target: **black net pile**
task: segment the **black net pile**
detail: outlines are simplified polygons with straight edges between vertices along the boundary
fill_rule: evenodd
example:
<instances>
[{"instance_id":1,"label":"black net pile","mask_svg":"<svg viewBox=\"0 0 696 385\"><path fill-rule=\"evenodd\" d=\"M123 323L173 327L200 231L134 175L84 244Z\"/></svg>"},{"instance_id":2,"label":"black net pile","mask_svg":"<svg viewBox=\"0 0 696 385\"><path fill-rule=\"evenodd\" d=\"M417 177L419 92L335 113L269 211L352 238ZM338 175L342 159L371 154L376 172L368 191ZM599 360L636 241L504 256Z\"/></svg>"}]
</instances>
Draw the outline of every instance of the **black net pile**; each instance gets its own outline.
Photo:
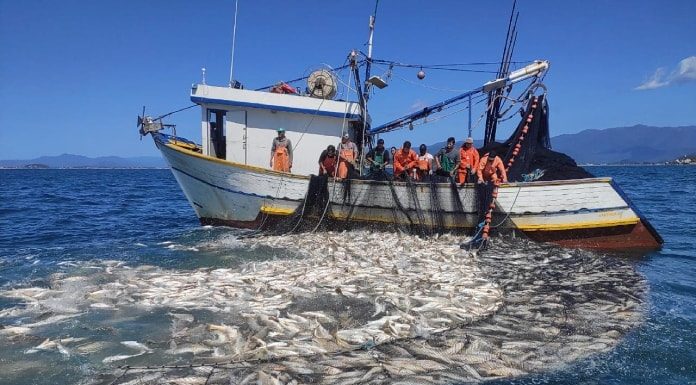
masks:
<instances>
[{"instance_id":1,"label":"black net pile","mask_svg":"<svg viewBox=\"0 0 696 385\"><path fill-rule=\"evenodd\" d=\"M503 160L506 166L512 156L513 150L521 135L524 135L519 152L508 172L508 180L513 181L525 181L525 175L530 175L531 179L545 181L590 178L594 177L593 175L577 165L575 161L567 155L552 150L549 131L549 107L544 95L538 97L538 105L536 109L532 108L533 101L529 102L522 118L516 129L504 143L494 142L480 149L480 153L484 154L491 150L495 150ZM523 129L526 123L526 117L533 112L533 120L528 126L528 132L523 134Z\"/></svg>"}]
</instances>

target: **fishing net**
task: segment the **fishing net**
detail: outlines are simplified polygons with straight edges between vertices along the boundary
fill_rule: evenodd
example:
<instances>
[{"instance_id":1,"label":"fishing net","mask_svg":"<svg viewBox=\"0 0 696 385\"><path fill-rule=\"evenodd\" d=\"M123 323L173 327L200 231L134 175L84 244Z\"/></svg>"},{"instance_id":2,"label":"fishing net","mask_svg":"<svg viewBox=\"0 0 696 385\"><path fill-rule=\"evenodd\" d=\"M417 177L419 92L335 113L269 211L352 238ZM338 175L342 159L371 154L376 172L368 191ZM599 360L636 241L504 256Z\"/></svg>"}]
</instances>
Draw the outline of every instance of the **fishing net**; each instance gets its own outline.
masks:
<instances>
[{"instance_id":1,"label":"fishing net","mask_svg":"<svg viewBox=\"0 0 696 385\"><path fill-rule=\"evenodd\" d=\"M422 182L416 182L410 179L396 180L392 178L376 181L367 177L363 178L357 177L336 180L327 176L312 176L309 181L307 193L292 214L284 217L265 220L257 231L246 234L245 236L257 236L265 234L282 234L320 231L341 231L359 228L366 228L378 231L395 231L425 236L431 236L442 234L456 222L465 223L473 208L465 208L463 202L468 202L475 194L473 184L457 185L452 178L431 178ZM369 210L379 212L379 221L365 220L363 216L367 206ZM373 207L368 206L372 202L376 205Z\"/></svg>"},{"instance_id":2,"label":"fishing net","mask_svg":"<svg viewBox=\"0 0 696 385\"><path fill-rule=\"evenodd\" d=\"M480 149L480 153L484 154L491 150L495 150L501 157L505 165L514 157L514 161L508 171L508 180L513 181L540 180L545 181L590 178L595 177L583 168L578 166L574 160L567 155L551 150L551 143L549 131L549 107L545 95L540 95L536 101L532 99L528 103L521 120L516 129L504 143L493 142ZM513 155L514 147L519 144L517 155ZM527 118L532 115L532 121L528 123Z\"/></svg>"},{"instance_id":3,"label":"fishing net","mask_svg":"<svg viewBox=\"0 0 696 385\"><path fill-rule=\"evenodd\" d=\"M268 221L263 228L263 233L279 234L321 230L339 231L360 228L406 232L423 236L433 236L446 232L465 232L472 236L473 241L481 237L486 216L493 201L495 187L491 185L457 184L451 176L430 175L423 181L416 182L409 178L395 178L381 170L361 177L354 168L350 166L348 178L337 181L326 176L311 176L307 194L293 214L285 218ZM588 178L593 176L574 162L569 156L551 150L549 127L549 108L545 95L530 99L516 129L504 143L493 142L479 151L484 154L493 149L503 158L503 164L508 165L508 180L513 181L556 180ZM373 209L380 212L377 223L364 215L365 206L372 200L372 196L381 197ZM494 210L492 214L498 217L505 214ZM369 181L365 192L365 181Z\"/></svg>"}]
</instances>

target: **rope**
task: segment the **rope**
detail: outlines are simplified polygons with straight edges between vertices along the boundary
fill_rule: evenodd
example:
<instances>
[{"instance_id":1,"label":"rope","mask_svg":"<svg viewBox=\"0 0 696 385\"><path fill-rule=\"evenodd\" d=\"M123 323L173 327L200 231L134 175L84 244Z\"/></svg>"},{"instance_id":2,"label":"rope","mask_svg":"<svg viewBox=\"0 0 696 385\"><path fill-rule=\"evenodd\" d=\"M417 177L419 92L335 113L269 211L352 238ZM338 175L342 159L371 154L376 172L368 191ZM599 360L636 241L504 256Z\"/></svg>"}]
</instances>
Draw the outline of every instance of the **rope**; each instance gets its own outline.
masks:
<instances>
[{"instance_id":1,"label":"rope","mask_svg":"<svg viewBox=\"0 0 696 385\"><path fill-rule=\"evenodd\" d=\"M497 74L499 71L489 70L468 69L460 68L454 68L457 67L483 65L499 65L499 62L489 62L450 64L436 64L432 65L424 64L410 64L384 60L372 59L373 63L388 64L397 67L414 68L418 68L435 70L459 72L486 73ZM517 64L528 64L533 62L529 61L527 62L513 62Z\"/></svg>"},{"instance_id":2,"label":"rope","mask_svg":"<svg viewBox=\"0 0 696 385\"><path fill-rule=\"evenodd\" d=\"M311 231L313 234L317 230L323 221L328 210L328 208L331 202L331 198L335 195L336 187L337 175L340 162L340 153L337 153L337 160L335 167L334 172L332 183L332 189L329 194L324 209L316 226ZM346 126L347 116L349 105L350 104L346 103L346 107L343 118L342 122L342 126L341 137L346 133ZM352 77L349 75L347 84L350 90L350 86ZM340 147L340 140L336 147L337 151ZM365 114L364 110L363 112L364 116Z\"/></svg>"},{"instance_id":3,"label":"rope","mask_svg":"<svg viewBox=\"0 0 696 385\"><path fill-rule=\"evenodd\" d=\"M512 203L510 208L507 212L506 216L505 217L501 222L496 225L491 226L492 228L496 228L502 225L509 217L515 205L516 201L518 197L522 187L520 187L522 186L518 187L518 190Z\"/></svg>"},{"instance_id":4,"label":"rope","mask_svg":"<svg viewBox=\"0 0 696 385\"><path fill-rule=\"evenodd\" d=\"M407 188L412 199L417 218L419 222L419 232L423 235L427 235L425 231L426 229L425 221L425 217L419 203L417 192L416 188L410 176L406 174L406 182Z\"/></svg>"},{"instance_id":5,"label":"rope","mask_svg":"<svg viewBox=\"0 0 696 385\"><path fill-rule=\"evenodd\" d=\"M308 79L311 75L312 74L304 76L298 78L287 81L282 81L283 83L290 84L294 83L299 81ZM264 90L269 89L277 85L277 83L275 83L275 84L255 89L255 91L260 91ZM350 64L345 64L343 65L335 68L334 71L337 71L350 67Z\"/></svg>"},{"instance_id":6,"label":"rope","mask_svg":"<svg viewBox=\"0 0 696 385\"><path fill-rule=\"evenodd\" d=\"M293 151L297 150L304 136L307 132L324 103L327 99L322 99L319 105L309 120L296 143L294 144ZM251 233L244 234L244 235L240 237L247 238L260 234L267 221L270 216L268 213L263 213L261 222L257 228ZM299 226L303 220L306 203L308 196L306 193L301 212L297 222L289 231L285 232L285 234L294 232ZM342 132L341 136L345 133L346 117L349 109L350 103L346 103L346 108L344 114L342 125ZM282 174L276 190L275 197L279 194L285 174ZM321 223L326 212L326 207L319 223L312 232L316 230ZM263 201L263 205L269 200L266 196ZM350 76L349 78L348 86L350 89ZM327 202L327 209L330 201L330 198ZM334 172L334 183L335 181L335 174Z\"/></svg>"}]
</instances>

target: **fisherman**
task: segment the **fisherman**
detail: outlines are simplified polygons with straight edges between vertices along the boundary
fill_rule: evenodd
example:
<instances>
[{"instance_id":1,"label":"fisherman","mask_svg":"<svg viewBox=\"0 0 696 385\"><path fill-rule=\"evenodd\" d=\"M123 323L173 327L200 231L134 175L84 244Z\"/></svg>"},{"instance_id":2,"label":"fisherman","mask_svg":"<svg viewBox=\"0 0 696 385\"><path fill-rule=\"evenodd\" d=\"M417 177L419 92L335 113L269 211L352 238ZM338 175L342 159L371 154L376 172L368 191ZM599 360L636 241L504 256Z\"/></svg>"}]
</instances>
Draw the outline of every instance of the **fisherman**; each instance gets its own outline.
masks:
<instances>
[{"instance_id":1,"label":"fisherman","mask_svg":"<svg viewBox=\"0 0 696 385\"><path fill-rule=\"evenodd\" d=\"M390 158L389 153L384 146L384 140L380 138L377 142L377 146L368 152L366 156L366 160L370 163L370 171L373 176L383 173L386 166L390 163Z\"/></svg>"},{"instance_id":2,"label":"fisherman","mask_svg":"<svg viewBox=\"0 0 696 385\"><path fill-rule=\"evenodd\" d=\"M421 181L426 180L432 173L432 165L434 158L431 154L427 152L427 146L424 144L420 144L419 149L418 162L416 176L416 180Z\"/></svg>"},{"instance_id":3,"label":"fisherman","mask_svg":"<svg viewBox=\"0 0 696 385\"><path fill-rule=\"evenodd\" d=\"M319 175L324 175L326 174L331 177L334 177L335 175L337 161L336 150L334 145L329 145L326 150L322 151L320 155L318 163L319 165Z\"/></svg>"},{"instance_id":4,"label":"fisherman","mask_svg":"<svg viewBox=\"0 0 696 385\"><path fill-rule=\"evenodd\" d=\"M481 158L479 165L477 169L478 183L482 183L491 181L496 184L500 182L504 183L508 182L505 168L501 159L494 150L491 150Z\"/></svg>"},{"instance_id":5,"label":"fisherman","mask_svg":"<svg viewBox=\"0 0 696 385\"><path fill-rule=\"evenodd\" d=\"M451 177L455 175L460 164L460 156L459 151L454 151L455 137L448 137L445 147L439 150L435 157L436 167L436 174L442 176Z\"/></svg>"},{"instance_id":6,"label":"fisherman","mask_svg":"<svg viewBox=\"0 0 696 385\"><path fill-rule=\"evenodd\" d=\"M395 153L393 165L394 169L394 178L400 178L407 179L415 169L418 164L418 157L416 153L411 149L411 145L410 141L405 141L402 148Z\"/></svg>"},{"instance_id":7,"label":"fisherman","mask_svg":"<svg viewBox=\"0 0 696 385\"><path fill-rule=\"evenodd\" d=\"M277 129L278 136L273 139L271 151L270 167L275 171L290 172L292 167L293 155L291 141L285 137L285 129L281 127Z\"/></svg>"},{"instance_id":8,"label":"fisherman","mask_svg":"<svg viewBox=\"0 0 696 385\"><path fill-rule=\"evenodd\" d=\"M345 133L342 138L338 150L339 160L337 173L337 177L343 179L347 178L349 174L349 170L355 170L355 161L358 155L358 151L357 147L350 139L348 133Z\"/></svg>"},{"instance_id":9,"label":"fisherman","mask_svg":"<svg viewBox=\"0 0 696 385\"><path fill-rule=\"evenodd\" d=\"M475 171L479 164L480 158L478 151L473 145L473 138L468 137L464 142L459 152L460 158L460 164L458 172L457 184L474 182L476 177L477 172Z\"/></svg>"}]
</instances>

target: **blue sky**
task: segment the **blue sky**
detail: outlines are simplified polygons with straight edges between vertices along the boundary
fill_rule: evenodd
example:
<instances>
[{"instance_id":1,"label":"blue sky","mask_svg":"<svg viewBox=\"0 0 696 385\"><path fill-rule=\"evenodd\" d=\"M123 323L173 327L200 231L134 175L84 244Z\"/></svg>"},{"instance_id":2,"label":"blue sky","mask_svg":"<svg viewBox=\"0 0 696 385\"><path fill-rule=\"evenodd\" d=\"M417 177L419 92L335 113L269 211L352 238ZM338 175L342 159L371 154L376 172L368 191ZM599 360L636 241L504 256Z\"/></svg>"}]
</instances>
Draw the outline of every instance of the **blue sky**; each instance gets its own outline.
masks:
<instances>
[{"instance_id":1,"label":"blue sky","mask_svg":"<svg viewBox=\"0 0 696 385\"><path fill-rule=\"evenodd\" d=\"M144 104L154 116L190 105L189 94L191 84L200 80L201 66L207 69L207 84L224 85L228 82L234 1L76 1L0 1L0 159L23 159L63 153L130 156L157 154L150 140L140 143L134 122ZM552 135L590 129L642 124L662 126L695 125L696 117L696 1L519 1L519 33L515 60L549 59L552 67L544 82L549 88ZM374 1L240 1L234 76L251 89L304 75L323 64L341 65L351 48L365 50L368 18L374 7ZM501 53L511 1L414 1L381 0L377 17L374 58L424 64L498 61ZM396 70L390 86L372 96L370 110L375 125L455 95L452 90L469 90L489 80L493 75L428 71L424 81L416 80L417 69ZM466 112L410 131L406 130L385 136L389 145L397 145L407 138L416 143L435 143L451 135L462 138L466 135ZM196 108L173 116L168 122L177 124L179 134L198 141L200 112ZM382 74L385 69L377 67L373 73ZM483 135L480 129L473 134L476 139Z\"/></svg>"}]
</instances>

